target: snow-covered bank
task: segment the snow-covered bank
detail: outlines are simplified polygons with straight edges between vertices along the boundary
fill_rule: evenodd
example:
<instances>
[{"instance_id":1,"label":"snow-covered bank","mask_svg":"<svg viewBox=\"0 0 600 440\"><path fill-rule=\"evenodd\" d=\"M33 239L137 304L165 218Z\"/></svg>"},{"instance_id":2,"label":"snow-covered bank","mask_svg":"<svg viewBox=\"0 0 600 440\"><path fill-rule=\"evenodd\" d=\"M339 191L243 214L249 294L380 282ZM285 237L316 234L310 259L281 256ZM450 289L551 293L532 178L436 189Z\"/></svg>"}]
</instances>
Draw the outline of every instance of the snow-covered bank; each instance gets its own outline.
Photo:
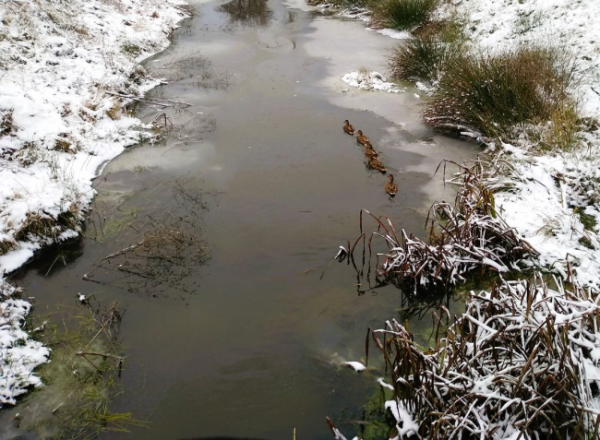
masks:
<instances>
[{"instance_id":1,"label":"snow-covered bank","mask_svg":"<svg viewBox=\"0 0 600 440\"><path fill-rule=\"evenodd\" d=\"M37 366L47 361L50 351L40 343L31 339L27 333L21 329L22 325L31 308L31 304L25 300L12 298L16 290L0 278L0 408L5 404L16 404L15 398L27 391L27 387L41 387L41 380L32 372Z\"/></svg>"},{"instance_id":2,"label":"snow-covered bank","mask_svg":"<svg viewBox=\"0 0 600 440\"><path fill-rule=\"evenodd\" d=\"M569 137L567 126L544 120L542 124L514 127L511 143L488 141L493 158L486 184L494 190L495 206L499 215L539 252L538 269L560 275L554 288L544 285L538 272L530 279L502 283L491 292L472 292L465 314L457 318L457 333L448 335L448 351L435 350L423 372L418 371L421 360L398 361L393 390L399 393L385 405L398 421L397 437L410 436L417 420L421 423L417 437L444 438L463 435L499 439L532 438L554 438L551 433L564 429L561 437L597 438L600 422L599 359L598 305L600 290L600 127L600 29L597 25L600 3L594 0L571 2L567 0L448 0L435 14L436 19L453 17L459 22L468 40L466 44L472 56L514 50L518 44L555 47L574 58L578 80L567 91L580 108L574 125L579 131L563 143L565 150L553 148L545 136L549 132L563 140ZM555 410L548 407L561 399L548 386L548 380L555 380L561 391L577 398L565 403L568 410L576 409L562 425ZM565 337L559 350L553 347L537 360L545 343L537 343L531 335L543 334L547 330ZM459 368L476 365L493 352L493 362L481 370L457 369L451 366L459 347L465 350ZM527 386L538 394L531 398L512 387L533 379L542 381ZM554 363L558 359L567 359L569 378L560 379ZM392 331L388 327L375 332L391 334L412 345L412 335ZM449 432L429 431L431 420L442 422ZM544 413L548 421L533 427L532 420ZM394 359L395 355L386 339L386 359ZM439 407L429 404L437 398L448 406ZM562 289L563 280L575 282L569 289ZM491 316L484 313L502 311L503 316ZM551 335L546 341L560 342ZM390 387L380 380L381 387Z\"/></svg>"},{"instance_id":3,"label":"snow-covered bank","mask_svg":"<svg viewBox=\"0 0 600 440\"><path fill-rule=\"evenodd\" d=\"M600 292L600 242L595 224L600 224L599 172L600 134L598 124L591 120L586 130L580 133L580 146L569 152L549 151L536 141L522 135L511 145L496 146L513 166L508 178L514 183L509 191L499 192L495 197L504 219L512 226L540 252L540 264L565 276L572 272L580 285ZM597 25L597 18L600 13L600 3L594 0L582 0L575 3L568 0L531 0L520 2L505 0L451 0L438 13L442 16L454 15L463 21L463 28L474 50L504 51L522 43L563 48L574 60L579 79L569 93L578 101L582 117L600 118L600 29Z\"/></svg>"},{"instance_id":4,"label":"snow-covered bank","mask_svg":"<svg viewBox=\"0 0 600 440\"><path fill-rule=\"evenodd\" d=\"M91 181L99 172L102 165L122 152L125 147L139 141L141 121L131 116L123 107L129 102L124 96L140 96L160 82L150 78L138 64L144 59L166 48L177 23L187 16L181 0L121 0L117 2L102 0L35 0L1 2L0 8L0 279L26 262L36 250L47 244L76 236L79 222L95 194ZM5 299L1 307L12 325L0 327L0 348L1 356L0 403L14 403L14 397L23 392L26 387L39 384L39 379L30 373L48 354L47 349L30 341L25 333L19 333L19 327L30 308L24 301ZM17 342L27 348L18 359L13 354ZM3 295L11 294L6 286Z\"/></svg>"}]
</instances>

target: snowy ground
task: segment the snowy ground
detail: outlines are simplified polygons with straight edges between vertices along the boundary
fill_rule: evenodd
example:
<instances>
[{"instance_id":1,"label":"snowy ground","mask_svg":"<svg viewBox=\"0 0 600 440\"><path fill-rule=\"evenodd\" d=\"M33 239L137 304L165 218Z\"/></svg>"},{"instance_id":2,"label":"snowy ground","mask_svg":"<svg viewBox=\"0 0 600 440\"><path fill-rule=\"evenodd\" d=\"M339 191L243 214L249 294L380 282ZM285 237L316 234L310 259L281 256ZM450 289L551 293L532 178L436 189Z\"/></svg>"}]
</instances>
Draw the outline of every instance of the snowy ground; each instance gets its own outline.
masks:
<instances>
[{"instance_id":1,"label":"snowy ground","mask_svg":"<svg viewBox=\"0 0 600 440\"><path fill-rule=\"evenodd\" d=\"M31 371L48 356L48 350L30 339L19 328L30 308L26 301L11 299L12 290L4 284L3 276L25 263L41 246L77 235L77 225L95 194L91 182L106 162L140 139L141 122L127 114L124 107L130 101L122 96L140 96L160 82L148 77L138 64L144 59L167 48L172 31L186 15L181 0L26 0L0 2L0 285L2 292L0 338L0 404L9 403L28 386L40 384Z\"/></svg>"}]
</instances>

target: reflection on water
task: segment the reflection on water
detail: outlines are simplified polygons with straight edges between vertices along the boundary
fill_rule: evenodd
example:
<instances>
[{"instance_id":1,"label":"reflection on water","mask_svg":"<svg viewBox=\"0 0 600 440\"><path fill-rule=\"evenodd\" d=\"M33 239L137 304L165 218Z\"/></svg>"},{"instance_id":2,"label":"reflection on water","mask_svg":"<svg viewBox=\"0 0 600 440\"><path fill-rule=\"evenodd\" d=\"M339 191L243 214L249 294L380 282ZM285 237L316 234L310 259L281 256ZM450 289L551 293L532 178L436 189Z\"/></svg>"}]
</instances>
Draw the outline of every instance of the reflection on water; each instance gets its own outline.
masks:
<instances>
[{"instance_id":1,"label":"reflection on water","mask_svg":"<svg viewBox=\"0 0 600 440\"><path fill-rule=\"evenodd\" d=\"M268 10L266 0L234 0L216 9L220 12L228 13L230 23L238 23L247 26L266 26L271 18L272 12Z\"/></svg>"}]
</instances>

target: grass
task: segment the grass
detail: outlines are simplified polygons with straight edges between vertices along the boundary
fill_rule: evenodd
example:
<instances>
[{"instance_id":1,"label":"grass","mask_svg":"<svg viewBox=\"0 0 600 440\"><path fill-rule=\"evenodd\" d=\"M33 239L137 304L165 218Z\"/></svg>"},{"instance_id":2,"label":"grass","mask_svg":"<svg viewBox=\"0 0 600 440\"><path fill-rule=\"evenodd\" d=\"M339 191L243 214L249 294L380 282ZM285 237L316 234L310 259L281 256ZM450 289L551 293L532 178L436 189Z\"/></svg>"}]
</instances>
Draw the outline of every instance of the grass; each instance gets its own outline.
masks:
<instances>
[{"instance_id":1,"label":"grass","mask_svg":"<svg viewBox=\"0 0 600 440\"><path fill-rule=\"evenodd\" d=\"M0 240L0 256L1 256L7 253L15 248L15 244L13 241L9 240Z\"/></svg>"},{"instance_id":2,"label":"grass","mask_svg":"<svg viewBox=\"0 0 600 440\"><path fill-rule=\"evenodd\" d=\"M445 72L433 97L424 114L425 121L437 128L453 130L466 127L487 136L498 138L504 137L509 129L519 124L543 124L549 121L566 135L556 141L558 145L564 147L573 135L571 129L576 109L575 103L567 96L567 89L575 80L572 61L562 50L535 46L522 46L499 54L481 53L474 55L462 55L449 60L445 67Z\"/></svg>"},{"instance_id":3,"label":"grass","mask_svg":"<svg viewBox=\"0 0 600 440\"><path fill-rule=\"evenodd\" d=\"M129 55L133 57L137 57L141 52L142 50L139 45L132 43L126 43L121 46L121 51L124 53Z\"/></svg>"},{"instance_id":4,"label":"grass","mask_svg":"<svg viewBox=\"0 0 600 440\"><path fill-rule=\"evenodd\" d=\"M438 35L432 34L425 34L427 35L418 36L394 48L388 60L388 66L390 71L395 78L407 80L419 80L431 82L438 80L440 78L445 66L449 63L452 58L458 56L461 46L443 41Z\"/></svg>"},{"instance_id":5,"label":"grass","mask_svg":"<svg viewBox=\"0 0 600 440\"><path fill-rule=\"evenodd\" d=\"M6 111L0 115L0 137L11 134L14 128L13 119L13 109L11 109Z\"/></svg>"},{"instance_id":6,"label":"grass","mask_svg":"<svg viewBox=\"0 0 600 440\"><path fill-rule=\"evenodd\" d=\"M379 1L372 1L370 5L373 11L372 24L381 27L391 28L400 31L404 31L411 30L418 26L425 24L429 20L432 13L439 3L439 0L383 0Z\"/></svg>"}]
</instances>

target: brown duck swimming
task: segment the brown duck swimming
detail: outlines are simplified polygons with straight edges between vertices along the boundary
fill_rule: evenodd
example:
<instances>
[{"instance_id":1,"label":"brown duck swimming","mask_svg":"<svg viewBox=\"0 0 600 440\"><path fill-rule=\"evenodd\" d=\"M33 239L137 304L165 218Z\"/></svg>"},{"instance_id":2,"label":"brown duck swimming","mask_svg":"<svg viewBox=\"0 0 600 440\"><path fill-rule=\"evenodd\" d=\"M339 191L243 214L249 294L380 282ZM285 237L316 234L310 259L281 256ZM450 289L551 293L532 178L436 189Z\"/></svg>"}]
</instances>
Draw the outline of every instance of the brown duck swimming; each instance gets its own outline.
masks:
<instances>
[{"instance_id":1,"label":"brown duck swimming","mask_svg":"<svg viewBox=\"0 0 600 440\"><path fill-rule=\"evenodd\" d=\"M354 127L350 124L348 120L346 120L345 119L343 128L344 132L350 135L354 135Z\"/></svg>"},{"instance_id":2,"label":"brown duck swimming","mask_svg":"<svg viewBox=\"0 0 600 440\"><path fill-rule=\"evenodd\" d=\"M388 177L389 181L385 186L385 192L389 195L393 197L397 194L398 190L398 187L396 183L394 183L394 176L390 174Z\"/></svg>"},{"instance_id":3,"label":"brown duck swimming","mask_svg":"<svg viewBox=\"0 0 600 440\"><path fill-rule=\"evenodd\" d=\"M365 154L368 159L378 159L379 157L379 153L375 150L373 148L370 144L365 147Z\"/></svg>"},{"instance_id":4,"label":"brown duck swimming","mask_svg":"<svg viewBox=\"0 0 600 440\"><path fill-rule=\"evenodd\" d=\"M362 130L358 130L357 133L357 143L365 147L369 146L373 146L372 145L368 137L364 135L363 134Z\"/></svg>"},{"instance_id":5,"label":"brown duck swimming","mask_svg":"<svg viewBox=\"0 0 600 440\"><path fill-rule=\"evenodd\" d=\"M387 169L381 161L375 158L372 158L368 160L368 166L372 169L379 171L384 174L387 172Z\"/></svg>"}]
</instances>

